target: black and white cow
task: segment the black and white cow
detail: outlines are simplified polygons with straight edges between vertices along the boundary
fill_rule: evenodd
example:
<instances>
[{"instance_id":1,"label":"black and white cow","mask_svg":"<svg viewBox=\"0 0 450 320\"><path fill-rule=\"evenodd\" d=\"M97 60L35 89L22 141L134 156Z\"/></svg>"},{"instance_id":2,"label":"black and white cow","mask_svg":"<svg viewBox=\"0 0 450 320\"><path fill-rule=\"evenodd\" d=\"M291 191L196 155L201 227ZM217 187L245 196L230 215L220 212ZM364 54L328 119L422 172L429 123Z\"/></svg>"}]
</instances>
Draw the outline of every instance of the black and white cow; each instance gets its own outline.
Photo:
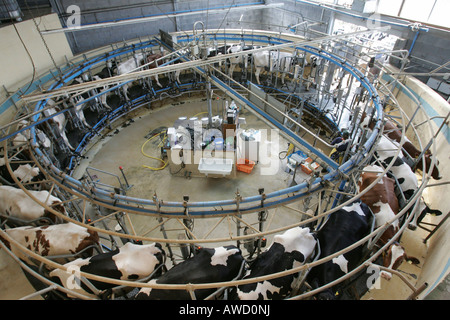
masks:
<instances>
[{"instance_id":1,"label":"black and white cow","mask_svg":"<svg viewBox=\"0 0 450 320\"><path fill-rule=\"evenodd\" d=\"M19 219L25 221L31 221L46 217L50 219L54 223L61 223L63 220L36 202L25 193L22 189L9 186L0 186L0 213L6 216ZM39 201L51 207L56 211L66 215L66 211L60 199L52 195L47 191L37 191L29 190L30 193Z\"/></svg>"},{"instance_id":2,"label":"black and white cow","mask_svg":"<svg viewBox=\"0 0 450 320\"><path fill-rule=\"evenodd\" d=\"M20 227L3 230L7 233L7 235L24 247L41 256L47 256L68 255L77 253L93 245L99 245L99 237L98 233L73 223L65 223L53 225L37 227ZM4 242L9 249L18 257L25 261L29 261L28 256L21 250L14 245L12 245L5 239L0 236L0 240ZM85 254L92 255L94 248L89 248Z\"/></svg>"},{"instance_id":3,"label":"black and white cow","mask_svg":"<svg viewBox=\"0 0 450 320\"><path fill-rule=\"evenodd\" d=\"M61 269L56 269L50 272L50 276L67 288L89 296L92 292L81 280L75 287L72 271L80 271L95 275L116 279L133 281L142 279L149 276L160 266L164 264L165 260L165 252L162 248L161 244L156 243L145 245L140 245L127 242L125 245L118 249L106 253L102 253L86 259L80 258L64 265L71 271L67 272ZM93 280L89 281L99 290L106 290L114 287L118 285ZM159 276L160 272L155 275Z\"/></svg>"},{"instance_id":4,"label":"black and white cow","mask_svg":"<svg viewBox=\"0 0 450 320\"><path fill-rule=\"evenodd\" d=\"M50 124L54 124L55 128L62 139L65 145L71 150L76 150L70 143L66 133L66 127L67 119L65 113L61 113L53 117L53 115L63 110L62 108L56 104L56 102L49 98L47 102L49 108L43 111L43 115L46 117L51 117L47 122Z\"/></svg>"},{"instance_id":5,"label":"black and white cow","mask_svg":"<svg viewBox=\"0 0 450 320\"><path fill-rule=\"evenodd\" d=\"M351 205L342 208L331 214L323 227L318 231L317 235L321 248L321 257L326 257L331 255L352 245L367 235L370 230L369 223L371 214L367 205L360 202L356 202ZM362 245L354 249L317 266L313 267L307 277L309 283L313 288L317 288L327 284L343 276L354 269L358 264L362 258ZM332 287L320 292L316 297L319 299L330 300L335 298L336 287Z\"/></svg>"},{"instance_id":6,"label":"black and white cow","mask_svg":"<svg viewBox=\"0 0 450 320\"><path fill-rule=\"evenodd\" d=\"M281 235L276 235L270 247L260 255L256 259L251 265L244 279L254 278L295 268L303 264L310 257L316 246L317 241L314 234L310 232L309 228L296 227L288 230ZM297 273L282 277L238 286L236 292L236 298L242 300L257 300L280 299L284 298L291 292L293 284L299 275Z\"/></svg>"},{"instance_id":7,"label":"black and white cow","mask_svg":"<svg viewBox=\"0 0 450 320\"><path fill-rule=\"evenodd\" d=\"M399 154L395 160L390 170L397 179L399 183L400 187L402 191L405 196L406 200L410 199L414 193L417 189L418 183L417 177L411 169L403 160L404 156L401 150ZM399 147L397 143L393 142L384 135L383 134L375 147L375 155L378 160L376 164L385 167L393 160L396 154Z\"/></svg>"},{"instance_id":8,"label":"black and white cow","mask_svg":"<svg viewBox=\"0 0 450 320\"><path fill-rule=\"evenodd\" d=\"M21 132L19 132L13 139L13 145L16 146L22 145L28 142L31 138L31 134L30 129L28 129ZM51 143L50 139L46 136L44 132L37 128L35 128L35 132L37 137L37 141L39 144L41 148L49 149L51 147ZM20 130L24 128L30 124L30 122L26 120L23 120L18 123L16 130Z\"/></svg>"},{"instance_id":9,"label":"black and white cow","mask_svg":"<svg viewBox=\"0 0 450 320\"><path fill-rule=\"evenodd\" d=\"M239 248L230 245L214 248L200 248L193 257L186 260L172 268L158 279L149 281L149 283L162 284L190 284L208 283L230 281L237 277L244 259ZM135 299L168 300L191 300L189 292L182 290L142 288L136 296ZM202 300L215 291L216 287L211 289L203 289L195 291L196 299Z\"/></svg>"}]
</instances>

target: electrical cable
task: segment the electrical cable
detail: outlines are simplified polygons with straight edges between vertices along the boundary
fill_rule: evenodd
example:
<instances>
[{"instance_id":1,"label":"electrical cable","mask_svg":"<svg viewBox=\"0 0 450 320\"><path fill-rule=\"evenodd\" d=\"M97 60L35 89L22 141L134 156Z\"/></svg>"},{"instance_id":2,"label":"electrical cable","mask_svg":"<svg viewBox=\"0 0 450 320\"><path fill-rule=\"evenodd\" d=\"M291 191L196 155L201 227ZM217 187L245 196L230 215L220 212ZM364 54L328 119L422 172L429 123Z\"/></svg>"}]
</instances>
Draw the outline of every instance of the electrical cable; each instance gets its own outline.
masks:
<instances>
[{"instance_id":1,"label":"electrical cable","mask_svg":"<svg viewBox=\"0 0 450 320\"><path fill-rule=\"evenodd\" d=\"M13 18L11 18L11 22L23 46L29 58L32 65L33 72L31 81L26 89L20 96L21 99L31 87L34 82L36 76L37 70L36 72L36 67L34 61L19 32L17 28ZM7 8L7 4L6 4L5 0L2 0L2 2L5 8Z\"/></svg>"},{"instance_id":2,"label":"electrical cable","mask_svg":"<svg viewBox=\"0 0 450 320\"><path fill-rule=\"evenodd\" d=\"M228 11L222 20L221 25L220 23L219 27L216 32L215 35L217 35L217 34L222 26L222 25L227 17L229 13L231 8L232 8L235 3L235 0L233 0L233 2L228 9Z\"/></svg>"},{"instance_id":3,"label":"electrical cable","mask_svg":"<svg viewBox=\"0 0 450 320\"><path fill-rule=\"evenodd\" d=\"M163 163L163 166L158 168L153 167L145 165L141 165L144 167L152 170L155 171L163 170L168 164L168 161L164 161L163 159L151 156L144 152L144 148L148 142L149 142L155 138L155 137L159 137L163 132L165 134L162 140L159 144L158 146L161 146L164 141L167 137L167 135L165 131L162 131L158 134L156 134L151 137L152 138L147 139L141 147L141 153L146 157L152 159L157 160Z\"/></svg>"}]
</instances>

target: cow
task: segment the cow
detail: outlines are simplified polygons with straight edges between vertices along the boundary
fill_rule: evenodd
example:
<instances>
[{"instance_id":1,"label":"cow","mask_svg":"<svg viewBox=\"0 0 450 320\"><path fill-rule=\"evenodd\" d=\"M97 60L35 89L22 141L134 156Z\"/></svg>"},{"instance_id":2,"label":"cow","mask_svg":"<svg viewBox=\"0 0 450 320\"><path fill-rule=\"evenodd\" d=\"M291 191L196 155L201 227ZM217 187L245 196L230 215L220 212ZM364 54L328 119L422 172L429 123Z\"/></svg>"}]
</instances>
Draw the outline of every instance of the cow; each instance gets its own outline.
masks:
<instances>
[{"instance_id":1,"label":"cow","mask_svg":"<svg viewBox=\"0 0 450 320\"><path fill-rule=\"evenodd\" d=\"M405 196L406 200L408 200L412 197L418 186L418 182L417 178L415 174L411 169L403 160L403 154L401 150L399 154L390 168L391 173L398 179L399 184L402 191ZM392 141L383 134L380 139L375 148L375 155L378 159L378 163L384 167L387 167L388 164L392 162L398 149L398 145Z\"/></svg>"},{"instance_id":2,"label":"cow","mask_svg":"<svg viewBox=\"0 0 450 320\"><path fill-rule=\"evenodd\" d=\"M278 71L278 75L282 71L283 75L281 79L283 85L285 83L284 76L289 70L294 61L294 56L290 53L279 51L261 51L253 54L253 60L255 68L255 73L256 79L258 84L261 85L259 77L264 68L268 68L271 73L274 69Z\"/></svg>"},{"instance_id":3,"label":"cow","mask_svg":"<svg viewBox=\"0 0 450 320\"><path fill-rule=\"evenodd\" d=\"M321 61L319 57L315 55L310 54L306 54L305 57L305 63L303 71L303 81L306 82L305 88L306 92L310 90L310 86L316 84L315 81L317 74L317 68L319 65Z\"/></svg>"},{"instance_id":4,"label":"cow","mask_svg":"<svg viewBox=\"0 0 450 320\"><path fill-rule=\"evenodd\" d=\"M412 169L413 171L420 170L424 170L423 159L422 157L418 157L421 155L421 151L417 149L409 139L405 135L405 141L402 147L405 152L409 157L413 159L417 159L417 162ZM399 144L401 141L402 134L400 129L396 125L396 124L389 120L386 120L384 126L383 133L393 141ZM361 128L368 128L372 130L375 124L372 118L367 117L366 113L364 112L361 117ZM436 158L436 162L432 169L431 175L433 179L438 180L442 179L438 166L439 162ZM430 171L432 159L432 155L429 150L424 154L425 160L425 167L426 173Z\"/></svg>"},{"instance_id":5,"label":"cow","mask_svg":"<svg viewBox=\"0 0 450 320\"><path fill-rule=\"evenodd\" d=\"M418 224L420 224L423 219L426 215L427 214L431 214L437 216L438 216L442 215L442 211L441 211L437 209L431 209L425 202L422 196L414 213L414 216L408 226L409 229L414 230L416 229Z\"/></svg>"},{"instance_id":6,"label":"cow","mask_svg":"<svg viewBox=\"0 0 450 320\"><path fill-rule=\"evenodd\" d=\"M53 223L61 223L63 220L36 202L25 193L22 189L9 186L0 186L0 213L8 217L17 218L26 222L30 222L42 218L48 218ZM64 215L67 215L65 208L62 204L62 201L58 198L52 195L47 191L37 191L29 190L30 193L39 201L51 207L56 211Z\"/></svg>"},{"instance_id":7,"label":"cow","mask_svg":"<svg viewBox=\"0 0 450 320\"><path fill-rule=\"evenodd\" d=\"M19 244L35 253L44 257L50 256L69 255L73 255L87 249L84 253L90 256L93 255L94 245L99 246L99 236L97 232L76 224L70 222L67 223L36 227L27 226L8 229L4 230L7 235L19 243ZM11 244L5 239L0 236L0 240L18 257L29 263L28 255L16 246Z\"/></svg>"},{"instance_id":8,"label":"cow","mask_svg":"<svg viewBox=\"0 0 450 320\"><path fill-rule=\"evenodd\" d=\"M131 72L138 71L144 63L146 57L146 53L135 53L134 56L124 62L118 64L116 71L117 74L120 75L126 74ZM132 83L130 82L131 83L127 83L122 86L125 96L128 96L128 90ZM155 76L155 79L158 85L158 86L163 87L162 86L159 82L157 76Z\"/></svg>"},{"instance_id":9,"label":"cow","mask_svg":"<svg viewBox=\"0 0 450 320\"><path fill-rule=\"evenodd\" d=\"M418 157L421 155L421 151L417 149L409 139L405 135L405 141L402 147L405 152L413 159L417 159L417 163L413 166L413 171L420 170L424 170L423 159L422 157ZM391 139L399 144L401 140L401 132L395 124L392 121L388 120L385 123L383 132ZM425 160L425 169L428 173L430 171L432 159L432 155L429 150L424 154ZM439 163L436 158L436 163L433 167L431 173L432 178L439 181L442 177L440 174L438 167Z\"/></svg>"},{"instance_id":10,"label":"cow","mask_svg":"<svg viewBox=\"0 0 450 320\"><path fill-rule=\"evenodd\" d=\"M230 281L237 277L241 268L244 259L240 249L234 246L231 245L214 248L198 248L194 256L173 267L156 280L152 280L148 283L157 284L194 284ZM190 300L191 296L188 291L182 290L142 288L135 297L138 300L150 299L153 300ZM194 292L197 299L204 299L217 290L213 288L211 289L201 289Z\"/></svg>"},{"instance_id":11,"label":"cow","mask_svg":"<svg viewBox=\"0 0 450 320\"><path fill-rule=\"evenodd\" d=\"M394 175L398 182L405 200L408 201L413 198L413 196L419 188L418 180L415 174L412 170L401 158L402 153L400 150L400 155L394 161L389 171ZM397 149L398 145L393 142L382 134L378 143L375 148L375 154L378 159L377 163L385 167L392 161ZM427 213L432 213L438 215L442 214L442 212L438 210L429 208L424 202L421 197L419 206L415 210L413 219L409 225L408 228L412 230L416 229L417 225ZM406 204L402 199L400 207Z\"/></svg>"},{"instance_id":12,"label":"cow","mask_svg":"<svg viewBox=\"0 0 450 320\"><path fill-rule=\"evenodd\" d=\"M50 124L55 124L56 128L57 128L58 132L66 146L71 150L75 150L75 149L70 143L67 137L65 129L66 125L66 117L64 113L61 113L55 116L52 116L55 114L63 110L58 106L56 104L52 99L48 99L47 103L49 107L49 108L43 111L43 114L47 117L51 117L47 122Z\"/></svg>"},{"instance_id":13,"label":"cow","mask_svg":"<svg viewBox=\"0 0 450 320\"><path fill-rule=\"evenodd\" d=\"M165 252L162 248L161 244L155 243L144 245L133 244L132 242L127 242L124 246L112 251L98 254L86 259L79 258L64 265L69 270L75 270L114 279L131 281L138 280L149 277L155 270L159 270L153 276L160 276L162 270L159 267L164 265L165 259ZM48 275L54 280L70 290L75 287L75 291L89 296L94 293L82 282L78 282L78 286L73 285L72 272L68 272L61 269L55 269ZM111 289L118 285L94 280L88 280L100 291Z\"/></svg>"},{"instance_id":14,"label":"cow","mask_svg":"<svg viewBox=\"0 0 450 320\"><path fill-rule=\"evenodd\" d=\"M236 45L225 45L221 46L212 48L209 48L207 58L213 57L229 53L229 49ZM218 61L220 62L213 64L217 67L222 67L223 63L223 61Z\"/></svg>"},{"instance_id":15,"label":"cow","mask_svg":"<svg viewBox=\"0 0 450 320\"><path fill-rule=\"evenodd\" d=\"M13 145L16 146L23 145L23 144L28 142L31 138L31 134L29 129L27 129L17 134L13 139ZM40 146L48 150L51 146L51 142L50 140L40 129L36 128L35 131L37 138L38 143L40 143ZM25 120L21 120L18 124L17 126L17 130L20 130L24 128L30 124L29 121Z\"/></svg>"},{"instance_id":16,"label":"cow","mask_svg":"<svg viewBox=\"0 0 450 320\"><path fill-rule=\"evenodd\" d=\"M26 184L32 181L38 180L44 176L40 174L40 169L36 167L33 167L29 164L21 164L13 162L10 162L10 166L14 176L22 183ZM15 184L15 182L11 176L7 167L6 166L5 158L0 157L0 174L7 182L11 184ZM15 159L9 159L9 161L15 161Z\"/></svg>"},{"instance_id":17,"label":"cow","mask_svg":"<svg viewBox=\"0 0 450 320\"><path fill-rule=\"evenodd\" d=\"M375 216L376 223L375 225L377 228L384 225L388 221L392 220L395 216L400 211L398 199L395 193L395 180L384 175L383 175L378 183L377 183L360 198L362 202L366 204L371 209ZM360 193L382 175L384 171L381 167L375 165L365 166L358 181L358 192ZM386 230L380 239L385 243L393 237L398 230L399 226L398 220L395 220Z\"/></svg>"},{"instance_id":18,"label":"cow","mask_svg":"<svg viewBox=\"0 0 450 320\"><path fill-rule=\"evenodd\" d=\"M395 181L383 174L384 170L378 166L373 165L365 167L358 181L358 191L362 192L379 177L383 175L380 181L377 183L360 198L362 202L369 206L375 216L376 228L383 226L388 222L394 219L399 211L399 206L398 199L395 193ZM416 258L410 257L405 253L405 249L396 241L388 247L384 256L383 263L384 267L396 270L405 259L415 264L421 263ZM394 220L385 230L376 244L381 247L392 239L399 230L399 224L398 220ZM381 276L390 281L391 275L389 272L382 272Z\"/></svg>"},{"instance_id":19,"label":"cow","mask_svg":"<svg viewBox=\"0 0 450 320\"><path fill-rule=\"evenodd\" d=\"M292 269L304 264L311 255L315 248L317 242L314 234L310 232L309 228L296 227L288 230L281 235L275 235L273 242L270 247L256 258L252 263L244 279L254 278L279 272ZM238 286L236 292L237 299L242 300L256 300L283 299L291 293L293 284L298 277L298 273L272 279Z\"/></svg>"},{"instance_id":20,"label":"cow","mask_svg":"<svg viewBox=\"0 0 450 320\"><path fill-rule=\"evenodd\" d=\"M236 67L237 66L242 63L243 65L243 69L246 69L248 66L249 60L251 56L252 55L247 54L241 55L230 57L228 60L230 66L228 72L231 78ZM255 47L249 46L245 46L233 44L226 49L228 54L231 54L243 51L247 51L252 49Z\"/></svg>"},{"instance_id":21,"label":"cow","mask_svg":"<svg viewBox=\"0 0 450 320\"><path fill-rule=\"evenodd\" d=\"M370 232L369 223L371 215L368 206L361 202L355 202L352 204L344 207L330 214L327 221L317 232L317 237L319 241L321 249L321 257L327 257L356 243ZM312 268L307 277L307 281L314 289L325 285L343 276L358 266L363 256L363 244L352 250L336 257L326 262ZM335 299L337 287L330 287L320 292L316 297L321 300L330 300Z\"/></svg>"},{"instance_id":22,"label":"cow","mask_svg":"<svg viewBox=\"0 0 450 320\"><path fill-rule=\"evenodd\" d=\"M157 53L155 54L151 54L146 56L145 61L148 65L147 66L148 69L152 69L156 68L164 63L163 59L163 55L161 53ZM160 83L157 75L154 76L156 82L158 86L162 88L163 87ZM178 77L177 79L180 84Z\"/></svg>"},{"instance_id":23,"label":"cow","mask_svg":"<svg viewBox=\"0 0 450 320\"><path fill-rule=\"evenodd\" d=\"M383 258L383 266L392 270L397 270L401 264L405 260L414 264L418 264L421 262L417 258L407 255L403 246L401 246L398 242L394 242L384 253ZM380 272L380 276L388 281L392 278L392 274L388 271L384 270Z\"/></svg>"}]
</instances>

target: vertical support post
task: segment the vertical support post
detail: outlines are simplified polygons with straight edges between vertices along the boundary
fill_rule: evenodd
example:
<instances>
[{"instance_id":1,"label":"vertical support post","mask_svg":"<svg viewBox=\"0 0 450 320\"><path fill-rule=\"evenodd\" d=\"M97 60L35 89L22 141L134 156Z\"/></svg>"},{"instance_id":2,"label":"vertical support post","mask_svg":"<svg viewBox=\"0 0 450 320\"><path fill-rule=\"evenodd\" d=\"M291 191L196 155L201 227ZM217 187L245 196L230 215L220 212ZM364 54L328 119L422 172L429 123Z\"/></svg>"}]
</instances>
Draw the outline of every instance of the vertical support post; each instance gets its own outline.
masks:
<instances>
[{"instance_id":1,"label":"vertical support post","mask_svg":"<svg viewBox=\"0 0 450 320\"><path fill-rule=\"evenodd\" d=\"M242 198L240 194L238 189L237 188L236 197L236 209L238 217L241 217L239 208L240 202ZM240 236L240 222L238 219L236 222L237 232L237 236ZM240 242L241 241L237 240L237 246L239 249L240 245Z\"/></svg>"},{"instance_id":2,"label":"vertical support post","mask_svg":"<svg viewBox=\"0 0 450 320\"><path fill-rule=\"evenodd\" d=\"M160 210L161 205L156 193L157 192L155 192L152 198L154 203L157 211L159 215L161 211ZM164 226L163 219L160 215L158 218L158 222L161 223L160 230L166 240L168 237ZM169 243L166 243L166 249L167 247L169 253L168 255L174 265L176 265L173 254L172 249Z\"/></svg>"},{"instance_id":3,"label":"vertical support post","mask_svg":"<svg viewBox=\"0 0 450 320\"><path fill-rule=\"evenodd\" d=\"M119 166L119 168L125 181L127 188L128 190L130 187L130 186L123 171L123 167L121 166Z\"/></svg>"},{"instance_id":4,"label":"vertical support post","mask_svg":"<svg viewBox=\"0 0 450 320\"><path fill-rule=\"evenodd\" d=\"M207 78L206 93L207 97L208 115L208 128L210 128L212 124L212 95L211 82L209 77Z\"/></svg>"}]
</instances>

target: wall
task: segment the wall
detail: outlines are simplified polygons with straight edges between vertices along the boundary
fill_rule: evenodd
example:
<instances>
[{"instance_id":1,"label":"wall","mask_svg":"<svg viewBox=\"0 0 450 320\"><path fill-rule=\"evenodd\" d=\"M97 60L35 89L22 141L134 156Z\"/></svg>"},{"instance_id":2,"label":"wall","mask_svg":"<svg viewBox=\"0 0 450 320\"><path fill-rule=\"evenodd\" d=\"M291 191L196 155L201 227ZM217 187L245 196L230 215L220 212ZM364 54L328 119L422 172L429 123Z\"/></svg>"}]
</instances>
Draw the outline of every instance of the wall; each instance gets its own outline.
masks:
<instances>
[{"instance_id":1,"label":"wall","mask_svg":"<svg viewBox=\"0 0 450 320\"><path fill-rule=\"evenodd\" d=\"M32 19L20 23L16 23L17 33L13 25L0 28L0 50L2 58L0 61L0 84L5 86L9 92L14 92L30 80L30 77L33 73L33 65L19 37L21 37L32 58L37 75L42 74L55 66L36 27ZM73 55L65 37L63 34L53 34L51 35L45 35L44 39L57 65L64 64L66 56L69 60ZM57 28L61 27L57 14L50 14L36 19L40 29L53 28Z\"/></svg>"},{"instance_id":2,"label":"wall","mask_svg":"<svg viewBox=\"0 0 450 320\"><path fill-rule=\"evenodd\" d=\"M252 28L282 32L286 32L290 26L307 21L311 30L323 33L329 33L333 26L334 18L365 27L378 25L368 20L372 14L363 14L343 9L332 10L300 0L233 0L232 5L240 5L260 3L270 4L283 3L283 7L252 10L246 9L230 12L226 10L231 1L225 2L218 0L195 0L191 1L177 0L162 0L149 2L141 0L110 0L106 3L93 0L51 0L53 10L58 13L64 27L70 15L66 12L69 5L76 5L81 8L81 24L90 24L178 12L212 8L224 8L223 13L209 14L205 12L194 15L166 18L151 22L141 23L107 29L100 29L88 30L66 33L73 52L78 53L121 41L137 38L145 38L158 33L160 29L168 32L192 30L194 22L201 20L206 24L206 28ZM397 45L396 49L412 49L408 72L429 72L437 66L446 63L450 54L450 39L448 30L430 27L428 32L421 31L415 41L416 32L409 27L409 21L383 15L374 16L386 22L380 26L391 26L389 32L401 38ZM296 28L295 32L300 35L304 35L304 24ZM425 84L429 76L419 77ZM419 59L429 60L437 65L427 63ZM309 36L319 36L311 32ZM398 60L393 60L394 64L398 64Z\"/></svg>"},{"instance_id":3,"label":"wall","mask_svg":"<svg viewBox=\"0 0 450 320\"><path fill-rule=\"evenodd\" d=\"M86 30L67 33L67 37L72 49L76 53L84 52L102 46L122 41L141 37L145 39L159 33L160 29L169 32L192 30L195 22L200 20L204 22L206 28L212 29L222 27L230 28L231 24L236 25L233 21L238 22L241 14L245 13L245 21L252 22L252 27L256 28L255 23L261 23L262 9L254 10L245 9L231 12L227 10L230 4L237 5L253 4L262 2L258 0L237 0L225 3L220 0L183 1L177 0L144 1L140 0L110 0L106 3L93 0L53 0L53 9L60 15L61 23L65 26L69 16L66 12L69 5L77 5L81 9L81 25L115 21L133 18L137 18L174 13L182 13L187 11L210 8L224 8L223 12L214 14L204 12L182 17L165 17L156 21L140 23L110 28Z\"/></svg>"},{"instance_id":4,"label":"wall","mask_svg":"<svg viewBox=\"0 0 450 320\"><path fill-rule=\"evenodd\" d=\"M403 78L402 82L411 92L403 88L394 89L394 94L400 105L402 106L408 117L412 117L415 110L416 103L414 98L418 99L424 110L418 112L415 117L414 123L419 124L426 120L426 114L430 117L445 116L450 112L450 106L442 97L420 81L410 76ZM430 179L428 183L429 187L424 190L423 195L424 200L431 208L441 210L443 215L434 217L427 216L427 221L437 225L450 210L450 202L446 199L450 193L450 184L446 184L434 186L431 185L442 182L449 182L448 171L450 164L450 134L448 120L439 133L436 138L436 155L439 162L440 173L444 176L441 180L436 180ZM418 283L428 282L429 286L418 298L423 298L442 281L450 271L450 249L449 234L450 222L448 219L445 224L428 240L427 244L428 248L427 255ZM416 128L424 147L438 130L445 119L440 118L431 119L432 127L435 132L431 132L425 124ZM411 128L407 133L408 137L414 141ZM392 77L384 75L382 80L389 81ZM399 70L392 68L394 72Z\"/></svg>"},{"instance_id":5,"label":"wall","mask_svg":"<svg viewBox=\"0 0 450 320\"><path fill-rule=\"evenodd\" d=\"M27 84L31 81L34 69L36 74L36 78L54 67L52 59L32 19L22 22L0 28L0 50L2 59L0 59L0 94L0 102L6 100L9 95L24 87L27 88ZM72 52L64 34L43 35L43 37L55 62L58 66L62 64L73 56ZM61 26L57 14L51 14L37 18L36 20L40 29L51 28L60 28ZM17 110L12 102L0 110L1 117L0 124L7 124ZM24 43L31 56L31 60L23 44ZM23 43L20 41L21 36ZM33 86L30 91L35 87Z\"/></svg>"}]
</instances>

